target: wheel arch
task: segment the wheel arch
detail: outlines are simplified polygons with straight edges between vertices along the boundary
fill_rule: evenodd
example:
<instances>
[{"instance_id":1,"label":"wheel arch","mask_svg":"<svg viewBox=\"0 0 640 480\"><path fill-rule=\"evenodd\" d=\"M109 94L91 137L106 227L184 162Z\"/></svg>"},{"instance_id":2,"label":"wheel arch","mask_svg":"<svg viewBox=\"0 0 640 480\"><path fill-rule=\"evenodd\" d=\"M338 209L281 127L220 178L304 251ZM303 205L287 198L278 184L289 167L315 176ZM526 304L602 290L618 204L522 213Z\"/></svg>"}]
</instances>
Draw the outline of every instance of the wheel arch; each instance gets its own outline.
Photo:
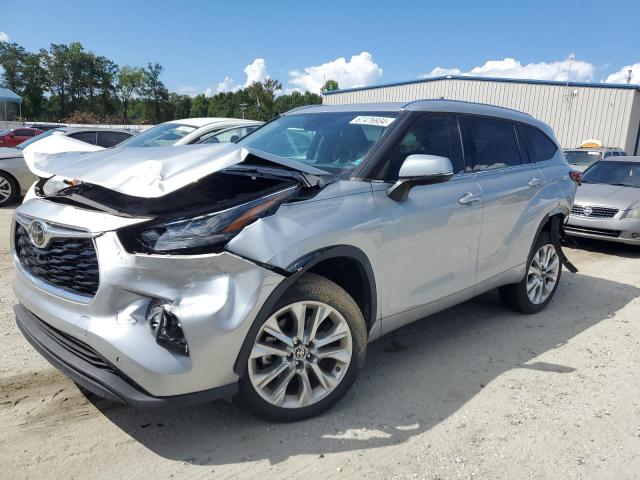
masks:
<instances>
[{"instance_id":1,"label":"wheel arch","mask_svg":"<svg viewBox=\"0 0 640 480\"><path fill-rule=\"evenodd\" d=\"M317 273L336 283L350 293L362 311L369 333L377 318L377 290L373 268L366 254L358 248L350 245L335 245L316 250L297 259L284 269L284 273L289 275L279 284L264 303L253 321L234 364L234 372L242 377L246 359L250 353L253 339L261 325L274 308L276 304L295 282L303 275L308 272ZM355 273L356 277L351 277L348 273Z\"/></svg>"}]
</instances>

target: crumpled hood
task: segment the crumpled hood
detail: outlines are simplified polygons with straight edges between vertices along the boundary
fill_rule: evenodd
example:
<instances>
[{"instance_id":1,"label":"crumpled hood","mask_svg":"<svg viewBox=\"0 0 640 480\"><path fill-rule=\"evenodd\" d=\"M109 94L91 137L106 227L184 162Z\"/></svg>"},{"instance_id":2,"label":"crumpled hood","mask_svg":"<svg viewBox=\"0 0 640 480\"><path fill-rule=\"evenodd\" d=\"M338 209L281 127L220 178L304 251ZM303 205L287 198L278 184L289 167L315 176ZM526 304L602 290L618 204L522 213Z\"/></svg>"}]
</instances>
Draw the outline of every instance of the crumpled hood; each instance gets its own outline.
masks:
<instances>
[{"instance_id":1,"label":"crumpled hood","mask_svg":"<svg viewBox=\"0 0 640 480\"><path fill-rule=\"evenodd\" d=\"M45 177L57 175L104 187L128 195L147 198L160 197L177 190L208 175L243 162L251 155L261 160L305 173L321 176L328 173L305 164L256 150L241 147L232 143L225 144L134 148L112 148L90 153L67 153L55 155L34 154L33 163L27 161L30 169L38 176Z\"/></svg>"},{"instance_id":2,"label":"crumpled hood","mask_svg":"<svg viewBox=\"0 0 640 480\"><path fill-rule=\"evenodd\" d=\"M604 184L590 184L584 183L578 188L574 203L580 205L587 206L598 206L616 208L620 210L625 210L640 205L640 188L629 187Z\"/></svg>"},{"instance_id":3,"label":"crumpled hood","mask_svg":"<svg viewBox=\"0 0 640 480\"><path fill-rule=\"evenodd\" d=\"M92 152L104 150L104 147L94 145L60 134L53 134L39 140L25 147L22 151L25 161L32 172L38 176L51 176L49 175L42 175L35 166L36 159L43 155L57 154L64 152Z\"/></svg>"}]
</instances>

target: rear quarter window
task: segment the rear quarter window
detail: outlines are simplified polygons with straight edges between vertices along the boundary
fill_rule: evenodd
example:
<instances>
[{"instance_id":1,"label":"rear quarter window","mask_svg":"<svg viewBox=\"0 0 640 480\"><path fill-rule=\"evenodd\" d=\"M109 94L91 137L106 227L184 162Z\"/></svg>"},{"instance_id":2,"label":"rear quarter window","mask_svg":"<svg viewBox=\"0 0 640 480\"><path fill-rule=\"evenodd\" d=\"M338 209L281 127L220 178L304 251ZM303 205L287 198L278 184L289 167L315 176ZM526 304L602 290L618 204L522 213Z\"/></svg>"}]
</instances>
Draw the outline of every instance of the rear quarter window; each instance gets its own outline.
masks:
<instances>
[{"instance_id":1,"label":"rear quarter window","mask_svg":"<svg viewBox=\"0 0 640 480\"><path fill-rule=\"evenodd\" d=\"M557 151L557 147L555 144L547 135L537 128L529 125L521 124L519 128L531 160L537 163L546 161L553 158Z\"/></svg>"}]
</instances>

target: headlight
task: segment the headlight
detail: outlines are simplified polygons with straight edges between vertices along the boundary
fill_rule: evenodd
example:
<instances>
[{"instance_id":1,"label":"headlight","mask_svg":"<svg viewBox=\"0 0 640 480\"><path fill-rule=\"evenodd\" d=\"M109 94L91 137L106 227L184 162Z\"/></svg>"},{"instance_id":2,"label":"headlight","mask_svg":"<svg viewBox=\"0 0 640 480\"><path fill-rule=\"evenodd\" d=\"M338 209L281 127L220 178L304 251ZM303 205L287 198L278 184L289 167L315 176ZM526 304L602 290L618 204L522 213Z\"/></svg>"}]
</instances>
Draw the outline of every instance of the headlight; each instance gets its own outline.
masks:
<instances>
[{"instance_id":1,"label":"headlight","mask_svg":"<svg viewBox=\"0 0 640 480\"><path fill-rule=\"evenodd\" d=\"M182 253L194 253L215 251L217 247L221 247L237 234L246 226L257 219L274 213L281 204L296 194L298 187L294 186L243 204L221 211L190 218L175 220L137 231L123 230L120 236L128 250L141 251L148 253L168 253L178 251Z\"/></svg>"},{"instance_id":2,"label":"headlight","mask_svg":"<svg viewBox=\"0 0 640 480\"><path fill-rule=\"evenodd\" d=\"M625 218L640 219L640 208L634 208L630 210L629 210Z\"/></svg>"}]
</instances>

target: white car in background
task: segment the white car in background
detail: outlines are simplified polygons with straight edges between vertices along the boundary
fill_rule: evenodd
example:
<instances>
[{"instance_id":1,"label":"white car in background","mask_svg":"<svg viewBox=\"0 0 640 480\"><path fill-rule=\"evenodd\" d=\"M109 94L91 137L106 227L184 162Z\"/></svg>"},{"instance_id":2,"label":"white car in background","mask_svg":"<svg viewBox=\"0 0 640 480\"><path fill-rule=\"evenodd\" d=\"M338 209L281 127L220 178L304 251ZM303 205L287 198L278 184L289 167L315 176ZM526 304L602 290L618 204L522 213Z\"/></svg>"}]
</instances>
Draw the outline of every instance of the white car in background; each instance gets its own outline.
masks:
<instances>
[{"instance_id":1,"label":"white car in background","mask_svg":"<svg viewBox=\"0 0 640 480\"><path fill-rule=\"evenodd\" d=\"M231 118L205 117L201 118L191 118L171 121L159 124L122 143L120 147L154 147L183 145L207 143L219 143L234 142L261 126L264 122Z\"/></svg>"},{"instance_id":2,"label":"white car in background","mask_svg":"<svg viewBox=\"0 0 640 480\"><path fill-rule=\"evenodd\" d=\"M35 182L36 178L27 166L34 166L36 157L67 152L91 152L114 146L133 135L131 131L117 129L94 127L60 127L45 132L19 144L16 148L0 148L0 206L12 203L18 199L21 194L25 194L30 186Z\"/></svg>"}]
</instances>

